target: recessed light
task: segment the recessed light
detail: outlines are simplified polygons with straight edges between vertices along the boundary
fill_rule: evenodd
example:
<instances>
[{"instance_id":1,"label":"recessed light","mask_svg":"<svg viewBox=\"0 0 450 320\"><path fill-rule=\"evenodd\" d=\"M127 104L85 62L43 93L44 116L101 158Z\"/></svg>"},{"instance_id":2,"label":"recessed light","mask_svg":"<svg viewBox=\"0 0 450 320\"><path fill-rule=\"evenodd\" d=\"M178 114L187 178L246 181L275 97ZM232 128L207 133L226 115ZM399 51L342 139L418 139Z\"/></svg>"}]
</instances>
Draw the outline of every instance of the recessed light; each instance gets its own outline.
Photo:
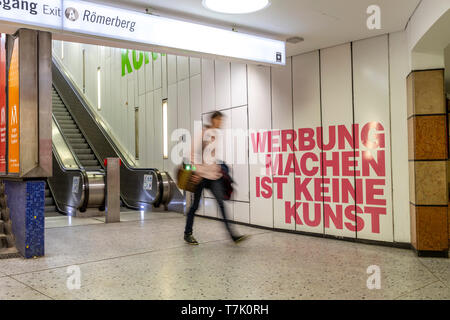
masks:
<instances>
[{"instance_id":1,"label":"recessed light","mask_svg":"<svg viewBox=\"0 0 450 320\"><path fill-rule=\"evenodd\" d=\"M203 6L210 10L222 13L233 14L243 14L255 12L266 8L271 4L270 0L203 0Z\"/></svg>"},{"instance_id":2,"label":"recessed light","mask_svg":"<svg viewBox=\"0 0 450 320\"><path fill-rule=\"evenodd\" d=\"M304 38L303 37L299 37L295 36L297 37L292 37L287 39L286 42L294 44L296 44L304 41Z\"/></svg>"}]
</instances>

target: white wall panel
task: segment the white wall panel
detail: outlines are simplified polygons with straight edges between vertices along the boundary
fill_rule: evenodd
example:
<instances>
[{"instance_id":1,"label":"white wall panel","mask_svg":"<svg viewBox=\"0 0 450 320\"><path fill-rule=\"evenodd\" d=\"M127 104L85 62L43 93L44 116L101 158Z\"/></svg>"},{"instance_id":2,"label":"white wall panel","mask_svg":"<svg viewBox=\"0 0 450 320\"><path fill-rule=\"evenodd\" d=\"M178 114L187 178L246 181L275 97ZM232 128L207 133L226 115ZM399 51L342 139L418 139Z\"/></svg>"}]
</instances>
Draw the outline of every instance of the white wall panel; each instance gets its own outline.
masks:
<instances>
[{"instance_id":1,"label":"white wall panel","mask_svg":"<svg viewBox=\"0 0 450 320\"><path fill-rule=\"evenodd\" d=\"M236 107L240 106L247 105L247 65L238 63L231 63L231 106Z\"/></svg>"},{"instance_id":2,"label":"white wall panel","mask_svg":"<svg viewBox=\"0 0 450 320\"><path fill-rule=\"evenodd\" d=\"M233 163L232 159L233 159L232 137L231 133L232 127L232 112L230 109L222 111L223 115L222 124L221 136L219 137L218 146L216 153L216 157L220 160L225 162L229 167L231 176L233 176Z\"/></svg>"},{"instance_id":3,"label":"white wall panel","mask_svg":"<svg viewBox=\"0 0 450 320\"><path fill-rule=\"evenodd\" d=\"M325 184L328 188L329 192L323 192L324 199L328 199L323 206L323 213L325 228L325 234L352 238L356 238L356 225L354 192L348 197L348 201L343 202L342 195L339 191L339 198L334 200L333 193L333 181L337 181L339 186L339 180L344 179L354 188L355 183L354 166L355 162L353 157L354 149L349 143L345 143L345 148L339 149L338 136L339 126L344 126L351 134L353 123L352 71L352 65L351 48L350 43L322 50L321 51L321 79L322 111L323 139L324 149L324 159L329 160L333 159L333 153L351 155L350 161L354 165L349 169L353 172L343 172L343 167L341 163L339 166L339 174L335 175L332 168L328 166L324 179ZM335 132L335 139L330 138L330 132ZM353 219L348 219L347 214L351 216L353 213Z\"/></svg>"},{"instance_id":4,"label":"white wall panel","mask_svg":"<svg viewBox=\"0 0 450 320\"><path fill-rule=\"evenodd\" d=\"M190 64L190 75L191 77L195 75L197 75L201 73L201 59L199 58L195 58L191 57L189 58Z\"/></svg>"},{"instance_id":5,"label":"white wall panel","mask_svg":"<svg viewBox=\"0 0 450 320\"><path fill-rule=\"evenodd\" d=\"M202 128L210 124L210 117L211 113L207 114L202 114L201 118L202 124ZM203 194L204 197L207 198L215 198L209 189L204 189ZM196 136L195 138L197 138Z\"/></svg>"},{"instance_id":6,"label":"white wall panel","mask_svg":"<svg viewBox=\"0 0 450 320\"><path fill-rule=\"evenodd\" d=\"M147 140L148 135L147 134L147 129L149 129L149 134L151 134L151 128L148 128L148 124L146 122L147 117L146 96L145 94L139 96L138 110L138 123L139 135L138 139L139 153L139 160L138 162L141 167L145 167L147 163L147 154L146 150L148 145Z\"/></svg>"},{"instance_id":7,"label":"white wall panel","mask_svg":"<svg viewBox=\"0 0 450 320\"><path fill-rule=\"evenodd\" d=\"M319 51L313 52L293 57L293 95L294 127L296 130L301 129L314 129L321 126L320 95ZM319 171L315 174L308 176L304 174L301 176L296 175L296 179L301 179L300 183L306 183L307 179L312 179L307 185L307 190L312 198L307 198L306 191L298 196L296 195L296 201L301 204L297 211L301 223L296 224L296 230L315 233L323 233L323 218L322 213L316 210L317 205L321 209L321 201L314 201L314 186L315 179L322 179ZM318 161L314 162L310 159L308 169L319 166L320 156L320 150L317 145L309 152L313 154L317 157ZM297 159L300 161L305 152L296 152ZM299 189L296 182L296 192L297 194ZM294 216L291 223L295 223Z\"/></svg>"},{"instance_id":8,"label":"white wall panel","mask_svg":"<svg viewBox=\"0 0 450 320\"><path fill-rule=\"evenodd\" d=\"M188 79L183 80L178 83L178 128L183 129L190 131L190 126L191 122L190 115L191 114L190 109L190 88L189 77ZM179 148L179 152L182 153L182 148ZM186 139L188 138L186 135Z\"/></svg>"},{"instance_id":9,"label":"white wall panel","mask_svg":"<svg viewBox=\"0 0 450 320\"><path fill-rule=\"evenodd\" d=\"M127 111L128 107L128 80L127 76L125 76L120 78L120 106L117 111L115 119L116 123L116 128L118 128L118 134L116 138L120 141L123 147L127 148L127 137L126 133L128 121L128 115Z\"/></svg>"},{"instance_id":10,"label":"white wall panel","mask_svg":"<svg viewBox=\"0 0 450 320\"><path fill-rule=\"evenodd\" d=\"M162 68L161 79L162 85L161 83L162 91L162 98L168 98L168 59L167 55L161 55L161 66Z\"/></svg>"},{"instance_id":11,"label":"white wall panel","mask_svg":"<svg viewBox=\"0 0 450 320\"><path fill-rule=\"evenodd\" d=\"M158 89L154 91L153 96L154 101L153 105L154 123L154 145L152 148L152 152L154 152L154 156L152 157L154 162L154 167L162 170L164 169L163 160L163 129L162 122L163 124L162 107L162 89Z\"/></svg>"},{"instance_id":12,"label":"white wall panel","mask_svg":"<svg viewBox=\"0 0 450 320\"><path fill-rule=\"evenodd\" d=\"M214 60L202 59L202 73L201 71L202 77L202 113L210 112L216 110L215 105L215 89Z\"/></svg>"},{"instance_id":13,"label":"white wall panel","mask_svg":"<svg viewBox=\"0 0 450 320\"><path fill-rule=\"evenodd\" d=\"M162 58L160 54L157 54L157 59L153 61L153 90L156 90L161 88L162 86Z\"/></svg>"},{"instance_id":14,"label":"white wall panel","mask_svg":"<svg viewBox=\"0 0 450 320\"><path fill-rule=\"evenodd\" d=\"M112 91L116 89L112 86L113 78L111 75L112 68L111 65L111 55L105 59L105 63L103 67L102 78L102 111L104 115L103 118L107 123L111 117L112 109L113 108ZM106 52L110 52L109 50Z\"/></svg>"},{"instance_id":15,"label":"white wall panel","mask_svg":"<svg viewBox=\"0 0 450 320\"><path fill-rule=\"evenodd\" d=\"M409 181L409 173L408 166L404 165L408 162L407 109L407 100L405 80L409 72L408 51L406 32L399 32L390 35L390 69L391 101L391 122L395 124L392 128L391 136L392 142L392 176L393 198L394 232L394 241L409 243L411 234L410 229Z\"/></svg>"},{"instance_id":16,"label":"white wall panel","mask_svg":"<svg viewBox=\"0 0 450 320\"><path fill-rule=\"evenodd\" d=\"M155 126L156 120L154 116L154 96L153 92L149 92L144 96L146 97L145 114L145 124L144 122L146 137L144 148L141 152L146 154L146 160L145 167L157 168L156 165L156 159L158 156L162 157L160 150L155 146L157 146L157 142L155 138Z\"/></svg>"},{"instance_id":17,"label":"white wall panel","mask_svg":"<svg viewBox=\"0 0 450 320\"><path fill-rule=\"evenodd\" d=\"M126 109L128 115L127 120L127 127L125 132L127 139L127 143L125 146L129 152L131 156L135 155L134 137L135 135L134 128L135 130L135 111L134 109L138 103L136 93L136 74L131 74L128 80L128 105Z\"/></svg>"},{"instance_id":18,"label":"white wall panel","mask_svg":"<svg viewBox=\"0 0 450 320\"><path fill-rule=\"evenodd\" d=\"M219 60L215 60L215 91L216 95L215 102L216 109L219 110L227 109L231 107L231 82L230 63Z\"/></svg>"},{"instance_id":19,"label":"white wall panel","mask_svg":"<svg viewBox=\"0 0 450 320\"><path fill-rule=\"evenodd\" d=\"M370 122L380 122L384 128L385 152L385 177L377 176L371 168L370 173L370 178L375 179L385 179L386 183L385 188L377 187L382 190L384 194L376 197L377 200L384 199L387 205L366 205L369 206L379 208L380 210L385 209L385 214L380 215L368 213L361 214L364 221L364 229L356 234L358 238L385 241L393 241L393 227L391 189L390 142L390 118L389 79L388 40L387 36L381 36L375 38L354 42L353 47L354 79L355 123L358 123L362 126ZM374 148L370 149L362 144L359 150L371 152L369 153L379 164L381 160L377 158L377 153L382 148ZM370 130L369 141L374 141L376 130ZM367 190L365 188L362 195L357 192L357 197L363 197L366 203ZM378 223L379 217L379 233L374 229ZM358 169L361 170L361 160L358 164ZM367 158L368 154L364 156Z\"/></svg>"},{"instance_id":20,"label":"white wall panel","mask_svg":"<svg viewBox=\"0 0 450 320\"><path fill-rule=\"evenodd\" d=\"M121 96L122 86L121 81L122 83L121 64L121 53L119 49L114 48L111 52L111 93L110 91L111 99L111 103L109 107L110 110L109 115L109 119L107 119L108 124L110 129L114 132L114 137L117 141L119 139L119 135L120 127L119 123L120 111L124 109L124 102Z\"/></svg>"},{"instance_id":21,"label":"white wall panel","mask_svg":"<svg viewBox=\"0 0 450 320\"><path fill-rule=\"evenodd\" d=\"M146 70L145 63L145 57L143 52L142 55L142 60L143 58L142 66L137 71L135 70L134 72L137 72L138 82L138 95L141 95L145 93L146 91L146 73L145 68ZM139 53L137 52L138 60L139 58Z\"/></svg>"},{"instance_id":22,"label":"white wall panel","mask_svg":"<svg viewBox=\"0 0 450 320\"><path fill-rule=\"evenodd\" d=\"M171 85L176 83L177 81L177 56L171 55L167 55L167 77L168 85Z\"/></svg>"},{"instance_id":23,"label":"white wall panel","mask_svg":"<svg viewBox=\"0 0 450 320\"><path fill-rule=\"evenodd\" d=\"M256 130L271 130L271 71L269 67L249 65L248 70L248 97L249 127L251 131ZM257 177L265 178L265 164L263 162L258 164L250 164L250 223L257 225L269 227L273 227L273 198L265 199L261 197L257 199ZM250 154L254 151L252 146L250 146Z\"/></svg>"},{"instance_id":24,"label":"white wall panel","mask_svg":"<svg viewBox=\"0 0 450 320\"><path fill-rule=\"evenodd\" d=\"M245 223L250 223L250 207L249 203L234 201L233 200L234 217L234 221Z\"/></svg>"},{"instance_id":25,"label":"white wall panel","mask_svg":"<svg viewBox=\"0 0 450 320\"><path fill-rule=\"evenodd\" d=\"M279 139L281 139L281 132L285 130L293 130L293 116L292 93L292 71L291 73L292 62L292 58L287 58L286 66L282 67L272 67L272 124L273 130L280 130ZM291 173L287 176L275 174L272 178L286 179L286 183L283 187L282 199L278 199L277 192L274 192L273 196L274 202L273 206L274 218L274 228L295 230L295 223L287 224L285 216L285 204L288 200L292 205L295 203L295 173ZM274 160L280 153L286 160L289 154L294 155L294 150L279 151L281 152L271 152ZM277 191L276 184L274 183L274 191Z\"/></svg>"},{"instance_id":26,"label":"white wall panel","mask_svg":"<svg viewBox=\"0 0 450 320\"><path fill-rule=\"evenodd\" d=\"M177 56L177 80L180 81L189 78L189 71L190 73L189 66L189 58L184 56Z\"/></svg>"},{"instance_id":27,"label":"white wall panel","mask_svg":"<svg viewBox=\"0 0 450 320\"><path fill-rule=\"evenodd\" d=\"M233 178L235 182L233 196L233 200L245 201L249 201L249 172L248 155L249 149L248 138L246 134L248 130L248 112L247 105L243 107L235 108L231 109L232 114L231 116L232 120L233 138ZM241 132L244 137L239 138L238 134Z\"/></svg>"},{"instance_id":28,"label":"white wall panel","mask_svg":"<svg viewBox=\"0 0 450 320\"><path fill-rule=\"evenodd\" d=\"M145 73L145 91L146 93L150 92L154 90L154 84L153 86L154 81L153 72L153 61L152 54L150 51L148 54L149 59L149 63L145 64L145 69L144 67Z\"/></svg>"},{"instance_id":29,"label":"white wall panel","mask_svg":"<svg viewBox=\"0 0 450 320\"><path fill-rule=\"evenodd\" d=\"M178 141L172 141L171 138L172 133L178 128L178 88L177 84L173 84L168 86L168 129L169 149L168 147L169 155L169 159L164 160L164 169L169 172L172 177L176 177L176 166L179 164L174 157L172 153L176 148Z\"/></svg>"},{"instance_id":30,"label":"white wall panel","mask_svg":"<svg viewBox=\"0 0 450 320\"><path fill-rule=\"evenodd\" d=\"M212 198L206 198L205 196L204 201L204 215L209 217L213 217L217 218L218 216L218 208L216 200Z\"/></svg>"},{"instance_id":31,"label":"white wall panel","mask_svg":"<svg viewBox=\"0 0 450 320\"><path fill-rule=\"evenodd\" d=\"M194 121L201 121L202 105L201 99L202 95L201 86L201 75L199 74L190 79L190 110L191 122L191 136L194 137Z\"/></svg>"}]
</instances>

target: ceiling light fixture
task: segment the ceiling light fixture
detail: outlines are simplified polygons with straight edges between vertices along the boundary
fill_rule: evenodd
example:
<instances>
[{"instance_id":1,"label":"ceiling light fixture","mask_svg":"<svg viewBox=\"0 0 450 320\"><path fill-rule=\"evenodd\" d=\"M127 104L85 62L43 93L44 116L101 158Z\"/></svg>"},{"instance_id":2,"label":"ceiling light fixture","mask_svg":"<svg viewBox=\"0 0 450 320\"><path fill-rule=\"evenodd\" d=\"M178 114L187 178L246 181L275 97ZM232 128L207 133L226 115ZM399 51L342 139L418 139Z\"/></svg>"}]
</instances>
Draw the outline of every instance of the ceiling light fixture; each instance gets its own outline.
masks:
<instances>
[{"instance_id":1,"label":"ceiling light fixture","mask_svg":"<svg viewBox=\"0 0 450 320\"><path fill-rule=\"evenodd\" d=\"M259 11L267 7L271 4L270 0L203 0L203 6L210 10L222 13L233 14L244 14Z\"/></svg>"},{"instance_id":2,"label":"ceiling light fixture","mask_svg":"<svg viewBox=\"0 0 450 320\"><path fill-rule=\"evenodd\" d=\"M293 36L295 37L291 37L287 39L286 40L287 43L296 44L304 41L304 38L303 37Z\"/></svg>"}]
</instances>

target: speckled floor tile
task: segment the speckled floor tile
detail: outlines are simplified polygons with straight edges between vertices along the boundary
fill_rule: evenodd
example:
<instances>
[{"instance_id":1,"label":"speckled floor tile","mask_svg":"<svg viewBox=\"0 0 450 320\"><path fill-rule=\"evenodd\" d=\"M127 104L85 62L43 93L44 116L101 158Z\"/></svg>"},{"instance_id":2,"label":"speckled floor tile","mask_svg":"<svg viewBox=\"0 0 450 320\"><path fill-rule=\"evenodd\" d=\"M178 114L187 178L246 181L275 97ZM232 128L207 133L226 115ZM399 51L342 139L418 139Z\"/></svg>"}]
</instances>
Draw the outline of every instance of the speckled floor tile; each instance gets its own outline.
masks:
<instances>
[{"instance_id":1,"label":"speckled floor tile","mask_svg":"<svg viewBox=\"0 0 450 320\"><path fill-rule=\"evenodd\" d=\"M409 293L405 295L398 298L400 300L450 300L450 288L440 281L438 281L424 287Z\"/></svg>"},{"instance_id":2,"label":"speckled floor tile","mask_svg":"<svg viewBox=\"0 0 450 320\"><path fill-rule=\"evenodd\" d=\"M121 212L121 222L137 221L146 220L162 219L179 218L184 216L180 213L168 212L151 212L131 211L127 211L125 212ZM103 222L105 221L105 217L96 217L95 219Z\"/></svg>"},{"instance_id":3,"label":"speckled floor tile","mask_svg":"<svg viewBox=\"0 0 450 320\"><path fill-rule=\"evenodd\" d=\"M101 221L97 220L94 218L81 218L75 217L62 216L58 217L49 217L45 219L45 227L46 229L57 228L66 227L79 226L97 224L103 223Z\"/></svg>"},{"instance_id":4,"label":"speckled floor tile","mask_svg":"<svg viewBox=\"0 0 450 320\"><path fill-rule=\"evenodd\" d=\"M180 214L177 218L148 220L108 224L101 223L97 224L62 228L54 228L46 229L45 257L31 260L19 259L12 259L0 261L0 271L8 275L34 271L105 259L158 250L162 250L185 245L183 238L183 234L185 219ZM196 224L198 232L199 241L204 242L229 239L222 222L205 219L197 219ZM261 233L259 229L244 227L238 228L244 230L248 233Z\"/></svg>"},{"instance_id":5,"label":"speckled floor tile","mask_svg":"<svg viewBox=\"0 0 450 320\"><path fill-rule=\"evenodd\" d=\"M322 239L302 237L303 241L299 241L296 235L270 233L256 235L247 241L237 246L229 241L219 241L206 243L196 247L186 246L160 251L80 265L82 277L82 288L76 292L67 290L65 285L67 277L66 268L14 276L19 280L56 299L252 299L391 299L435 281L434 277L412 256L405 255L403 265L409 269L405 272L392 272L397 261L393 261L391 266L388 257L377 259L372 257L370 262L364 259L354 260L348 258L346 249L341 253L335 252L336 246L323 246ZM382 290L368 290L366 284L368 263L378 263L382 271ZM395 255L395 251L385 250L385 255ZM373 247L365 246L368 251L368 258ZM383 276L383 269L389 270L389 274ZM344 247L350 243L342 243L337 245Z\"/></svg>"},{"instance_id":6,"label":"speckled floor tile","mask_svg":"<svg viewBox=\"0 0 450 320\"><path fill-rule=\"evenodd\" d=\"M421 258L420 261L440 280L446 285L450 288L450 259L438 258Z\"/></svg>"},{"instance_id":7,"label":"speckled floor tile","mask_svg":"<svg viewBox=\"0 0 450 320\"><path fill-rule=\"evenodd\" d=\"M27 286L15 280L8 277L2 277L0 280L0 301L3 300L49 300L50 298Z\"/></svg>"},{"instance_id":8,"label":"speckled floor tile","mask_svg":"<svg viewBox=\"0 0 450 320\"><path fill-rule=\"evenodd\" d=\"M248 240L236 246L230 239L222 222L198 217L195 221L194 234L200 242L200 246L188 246L182 240L185 218L181 214L152 213L152 218L135 221L137 213L129 213L129 222L79 226L71 228L54 228L46 230L46 257L33 260L16 259L0 261L0 271L54 299L394 299L412 294L437 295L449 287L433 287L439 281L438 274L444 279L447 260L420 260L412 251L387 247L374 246L342 241L275 232L243 226L234 226L239 233L252 235ZM67 285L67 268L70 264L80 266L82 286L80 290L68 290ZM381 274L381 289L369 290L367 286L367 268L372 265L379 266Z\"/></svg>"}]
</instances>

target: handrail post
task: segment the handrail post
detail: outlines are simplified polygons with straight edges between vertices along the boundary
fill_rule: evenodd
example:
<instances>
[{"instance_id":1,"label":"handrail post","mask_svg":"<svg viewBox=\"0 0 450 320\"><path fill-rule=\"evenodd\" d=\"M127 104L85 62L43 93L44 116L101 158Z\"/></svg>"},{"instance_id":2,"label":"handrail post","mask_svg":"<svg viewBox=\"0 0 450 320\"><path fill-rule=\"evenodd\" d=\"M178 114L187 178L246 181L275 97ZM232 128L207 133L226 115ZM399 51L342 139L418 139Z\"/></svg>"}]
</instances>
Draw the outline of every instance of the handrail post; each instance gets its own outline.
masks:
<instances>
[{"instance_id":1,"label":"handrail post","mask_svg":"<svg viewBox=\"0 0 450 320\"><path fill-rule=\"evenodd\" d=\"M106 216L105 223L111 223L120 222L120 168L121 162L119 158L107 158L105 168L106 166L106 211L105 209Z\"/></svg>"}]
</instances>

